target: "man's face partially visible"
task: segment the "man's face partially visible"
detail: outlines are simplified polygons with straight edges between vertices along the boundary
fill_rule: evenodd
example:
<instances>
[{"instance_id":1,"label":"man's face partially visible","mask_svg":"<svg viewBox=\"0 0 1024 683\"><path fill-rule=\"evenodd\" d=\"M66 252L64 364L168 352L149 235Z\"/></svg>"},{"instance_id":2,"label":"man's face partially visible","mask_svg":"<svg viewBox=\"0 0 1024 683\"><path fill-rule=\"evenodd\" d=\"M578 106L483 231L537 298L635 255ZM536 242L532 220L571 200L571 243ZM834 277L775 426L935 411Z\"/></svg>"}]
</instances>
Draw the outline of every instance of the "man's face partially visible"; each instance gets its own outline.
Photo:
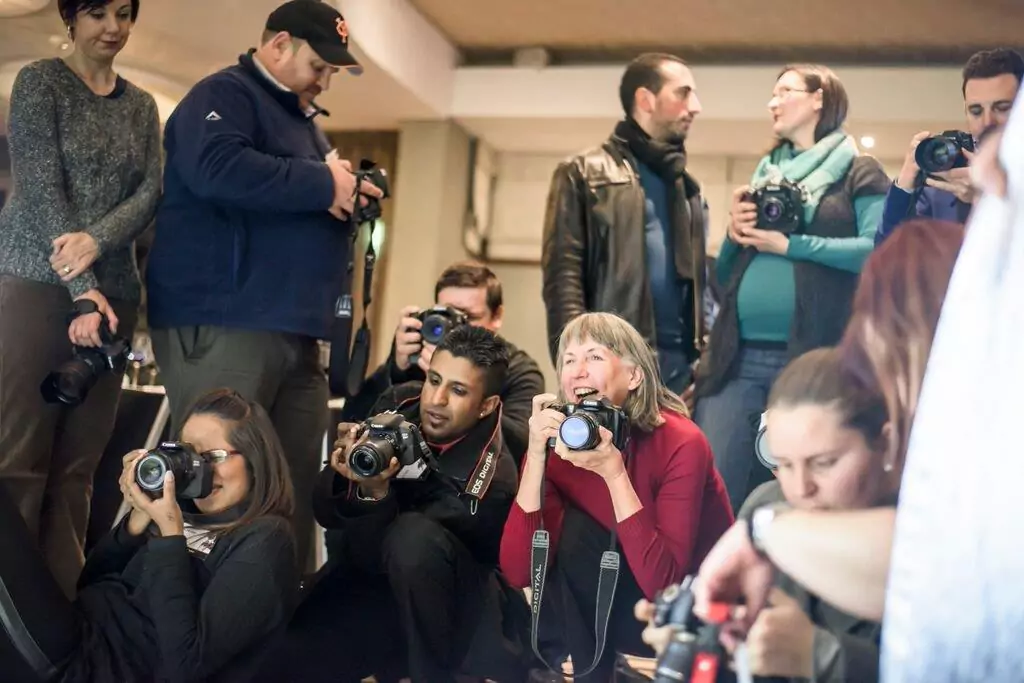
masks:
<instances>
[{"instance_id":1,"label":"man's face partially visible","mask_svg":"<svg viewBox=\"0 0 1024 683\"><path fill-rule=\"evenodd\" d=\"M420 412L422 433L433 443L445 443L461 437L474 428L482 417L493 411L497 397L485 398L485 373L465 358L455 357L444 349L433 354L421 393Z\"/></svg>"},{"instance_id":2,"label":"man's face partially visible","mask_svg":"<svg viewBox=\"0 0 1024 683\"><path fill-rule=\"evenodd\" d=\"M1005 125L1008 118L1019 89L1019 83L1013 74L1001 74L995 77L971 79L965 83L965 111L969 131L976 140L983 131L993 125Z\"/></svg>"},{"instance_id":3,"label":"man's face partially visible","mask_svg":"<svg viewBox=\"0 0 1024 683\"><path fill-rule=\"evenodd\" d=\"M273 46L274 64L266 65L277 80L290 90L298 95L302 106L309 107L317 96L329 89L331 78L340 68L327 64L305 41L292 39L285 34L283 40L275 37Z\"/></svg>"},{"instance_id":4,"label":"man's face partially visible","mask_svg":"<svg viewBox=\"0 0 1024 683\"><path fill-rule=\"evenodd\" d=\"M487 287L444 287L439 291L436 300L437 304L452 307L466 314L470 325L484 328L497 333L502 323L503 307L498 307L497 311L492 311L487 302Z\"/></svg>"}]
</instances>

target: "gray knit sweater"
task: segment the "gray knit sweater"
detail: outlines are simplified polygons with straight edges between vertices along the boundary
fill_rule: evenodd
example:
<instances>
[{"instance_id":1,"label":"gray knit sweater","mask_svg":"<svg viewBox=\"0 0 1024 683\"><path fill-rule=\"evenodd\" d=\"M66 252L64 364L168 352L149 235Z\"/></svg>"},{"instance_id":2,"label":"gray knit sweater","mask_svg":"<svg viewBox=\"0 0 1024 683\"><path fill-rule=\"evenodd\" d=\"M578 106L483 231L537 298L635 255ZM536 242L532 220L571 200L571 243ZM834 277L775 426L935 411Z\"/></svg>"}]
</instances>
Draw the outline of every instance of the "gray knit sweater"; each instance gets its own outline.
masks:
<instances>
[{"instance_id":1,"label":"gray knit sweater","mask_svg":"<svg viewBox=\"0 0 1024 683\"><path fill-rule=\"evenodd\" d=\"M105 296L138 302L141 289L132 246L134 240L149 224L155 213L161 190L160 124L154 99L146 92L120 79L116 91L107 97L96 95L62 60L54 58L30 63L19 72L12 89L9 122L9 143L14 185L12 196L0 214L0 273L67 287L73 298L97 286ZM49 263L54 238L69 232L87 232L96 240L100 254L91 268L70 283L63 283Z\"/></svg>"}]
</instances>

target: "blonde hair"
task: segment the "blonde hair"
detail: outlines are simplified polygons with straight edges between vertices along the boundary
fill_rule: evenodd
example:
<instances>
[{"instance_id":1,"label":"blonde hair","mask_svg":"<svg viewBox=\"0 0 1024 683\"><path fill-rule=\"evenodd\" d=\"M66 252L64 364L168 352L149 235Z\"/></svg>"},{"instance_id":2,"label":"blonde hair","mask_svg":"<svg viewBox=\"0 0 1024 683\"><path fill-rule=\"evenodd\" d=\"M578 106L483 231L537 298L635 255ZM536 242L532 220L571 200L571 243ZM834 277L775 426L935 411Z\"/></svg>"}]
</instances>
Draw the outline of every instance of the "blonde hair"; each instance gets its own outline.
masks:
<instances>
[{"instance_id":1,"label":"blonde hair","mask_svg":"<svg viewBox=\"0 0 1024 683\"><path fill-rule=\"evenodd\" d=\"M688 417L688 412L682 400L663 385L656 357L649 345L632 325L620 317L610 313L586 313L575 318L564 328L560 336L557 357L557 373L561 378L566 348L571 344L581 342L588 339L607 348L624 362L633 365L642 372L643 378L639 386L630 392L622 406L634 428L649 432L663 424L662 410L669 410ZM570 399L562 394L561 400Z\"/></svg>"}]
</instances>

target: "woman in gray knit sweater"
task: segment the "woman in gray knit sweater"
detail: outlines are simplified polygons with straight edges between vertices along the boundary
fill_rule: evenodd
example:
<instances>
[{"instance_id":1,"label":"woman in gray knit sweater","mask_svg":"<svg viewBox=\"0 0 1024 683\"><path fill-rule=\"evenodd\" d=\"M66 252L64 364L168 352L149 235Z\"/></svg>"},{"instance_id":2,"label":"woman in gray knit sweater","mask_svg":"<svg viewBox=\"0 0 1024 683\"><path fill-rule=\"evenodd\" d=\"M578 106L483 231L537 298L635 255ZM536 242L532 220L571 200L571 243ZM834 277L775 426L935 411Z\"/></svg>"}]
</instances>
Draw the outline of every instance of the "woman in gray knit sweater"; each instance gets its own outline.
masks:
<instances>
[{"instance_id":1,"label":"woman in gray knit sweater","mask_svg":"<svg viewBox=\"0 0 1024 683\"><path fill-rule=\"evenodd\" d=\"M153 219L161 189L160 125L154 98L116 75L112 62L125 44L138 13L139 0L59 0L58 7L76 49L64 59L44 59L25 66L16 78L10 100L9 142L15 192L0 214L0 484L7 488L38 541L59 584L72 596L81 567L94 472L112 430L122 377L104 372L80 406L50 405L43 400L39 385L49 372L72 357L72 346L99 346L102 318L117 335L131 339L141 292L132 243ZM82 313L69 323L71 311Z\"/></svg>"}]
</instances>

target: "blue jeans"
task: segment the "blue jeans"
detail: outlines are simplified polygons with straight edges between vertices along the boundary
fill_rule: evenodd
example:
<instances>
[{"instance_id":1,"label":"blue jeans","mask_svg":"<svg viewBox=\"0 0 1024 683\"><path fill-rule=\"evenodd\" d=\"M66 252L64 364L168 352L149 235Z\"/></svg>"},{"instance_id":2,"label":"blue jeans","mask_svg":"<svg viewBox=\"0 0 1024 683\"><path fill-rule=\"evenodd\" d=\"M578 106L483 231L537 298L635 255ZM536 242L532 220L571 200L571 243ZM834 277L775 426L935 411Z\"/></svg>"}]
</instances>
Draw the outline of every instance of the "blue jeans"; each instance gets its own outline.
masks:
<instances>
[{"instance_id":1,"label":"blue jeans","mask_svg":"<svg viewBox=\"0 0 1024 683\"><path fill-rule=\"evenodd\" d=\"M768 394L775 379L788 361L788 352L781 350L742 346L737 360L738 370L720 392L712 396L703 397L697 402L694 418L710 443L717 467L724 481L734 511L738 511L749 493L760 484L771 479L772 473L760 464L755 455L754 442L761 413L765 410Z\"/></svg>"}]
</instances>

